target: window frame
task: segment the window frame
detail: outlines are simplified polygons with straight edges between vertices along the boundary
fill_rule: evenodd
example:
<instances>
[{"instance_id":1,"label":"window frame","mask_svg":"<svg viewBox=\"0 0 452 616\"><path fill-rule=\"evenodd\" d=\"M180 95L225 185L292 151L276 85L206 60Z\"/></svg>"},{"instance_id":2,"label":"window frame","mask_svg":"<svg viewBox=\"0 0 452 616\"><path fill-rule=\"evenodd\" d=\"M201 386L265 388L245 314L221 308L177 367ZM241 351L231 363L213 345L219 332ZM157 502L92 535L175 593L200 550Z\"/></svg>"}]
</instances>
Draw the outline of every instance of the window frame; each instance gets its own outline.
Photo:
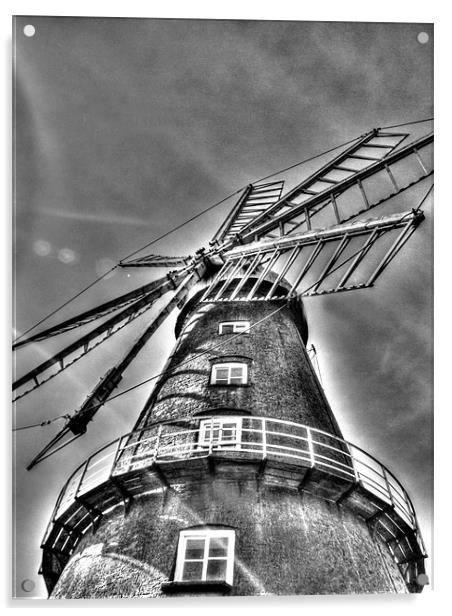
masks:
<instances>
[{"instance_id":1,"label":"window frame","mask_svg":"<svg viewBox=\"0 0 452 616\"><path fill-rule=\"evenodd\" d=\"M214 363L211 368L210 385L227 386L225 387L233 386L237 386L248 385L248 364L244 362L234 361L230 361L228 362ZM231 383L232 375L231 377L232 369L237 367L241 367L243 371L242 374L242 381L239 383ZM216 373L218 369L228 369L227 382L224 382L218 383Z\"/></svg>"},{"instance_id":2,"label":"window frame","mask_svg":"<svg viewBox=\"0 0 452 616\"><path fill-rule=\"evenodd\" d=\"M219 325L218 334L221 335L242 333L244 334L248 334L250 325L250 321L246 320L240 320L236 321L232 321L220 322ZM223 331L224 326L232 326L232 332L227 332Z\"/></svg>"},{"instance_id":3,"label":"window frame","mask_svg":"<svg viewBox=\"0 0 452 616\"><path fill-rule=\"evenodd\" d=\"M237 449L241 449L242 423L242 417L226 415L207 418L199 423L199 432L198 445L203 448L212 446L213 448L220 449L230 448ZM234 424L235 430L234 440L223 439L224 424ZM216 439L211 436L206 437L206 433L208 430L212 434L215 429L219 430L219 438ZM215 424L219 424L218 428Z\"/></svg>"},{"instance_id":4,"label":"window frame","mask_svg":"<svg viewBox=\"0 0 452 616\"><path fill-rule=\"evenodd\" d=\"M235 530L230 529L206 528L201 529L189 529L181 530L179 534L174 581L187 583L212 582L225 582L232 585L233 581L234 556L235 546ZM204 550L202 559L189 559L185 558L187 547L187 541L192 538L199 539L204 538ZM207 570L209 561L218 560L226 561L226 570L224 579L207 579ZM210 540L212 539L224 538L228 538L226 557L209 557ZM202 571L200 579L183 579L184 567L186 562L202 562Z\"/></svg>"}]
</instances>

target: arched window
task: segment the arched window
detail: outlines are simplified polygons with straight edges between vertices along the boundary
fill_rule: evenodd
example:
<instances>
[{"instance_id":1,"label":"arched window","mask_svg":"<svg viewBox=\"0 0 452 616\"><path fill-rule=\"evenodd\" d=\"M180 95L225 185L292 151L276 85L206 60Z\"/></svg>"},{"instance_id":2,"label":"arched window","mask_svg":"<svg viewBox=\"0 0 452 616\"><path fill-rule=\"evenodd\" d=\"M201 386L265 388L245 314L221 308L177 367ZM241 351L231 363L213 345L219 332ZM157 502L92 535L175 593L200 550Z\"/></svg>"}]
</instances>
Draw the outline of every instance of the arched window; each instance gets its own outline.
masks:
<instances>
[{"instance_id":1,"label":"arched window","mask_svg":"<svg viewBox=\"0 0 452 616\"><path fill-rule=\"evenodd\" d=\"M200 529L188 529L180 532L177 555L174 582L183 582L222 581L232 585L233 579L234 552L235 542L235 531L230 529L216 528L204 528Z\"/></svg>"},{"instance_id":2,"label":"arched window","mask_svg":"<svg viewBox=\"0 0 452 616\"><path fill-rule=\"evenodd\" d=\"M248 383L248 366L246 363L232 362L227 362L225 363L220 363L212 365L211 380L211 385L243 385Z\"/></svg>"}]
</instances>

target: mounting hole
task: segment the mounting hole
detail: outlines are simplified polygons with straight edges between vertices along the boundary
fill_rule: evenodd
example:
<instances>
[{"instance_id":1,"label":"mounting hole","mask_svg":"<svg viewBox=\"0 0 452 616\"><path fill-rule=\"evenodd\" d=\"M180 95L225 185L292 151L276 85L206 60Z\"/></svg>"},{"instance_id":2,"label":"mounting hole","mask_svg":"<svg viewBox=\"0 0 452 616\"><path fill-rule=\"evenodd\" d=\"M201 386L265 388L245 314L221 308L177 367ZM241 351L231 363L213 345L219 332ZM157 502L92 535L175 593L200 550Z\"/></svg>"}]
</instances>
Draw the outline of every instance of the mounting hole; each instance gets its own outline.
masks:
<instances>
[{"instance_id":1,"label":"mounting hole","mask_svg":"<svg viewBox=\"0 0 452 616\"><path fill-rule=\"evenodd\" d=\"M429 36L427 32L421 31L423 32L419 32L417 36L417 39L420 44L426 44L429 40Z\"/></svg>"},{"instance_id":2,"label":"mounting hole","mask_svg":"<svg viewBox=\"0 0 452 616\"><path fill-rule=\"evenodd\" d=\"M33 591L35 587L35 583L31 580L30 579L26 579L22 581L21 586L21 587L24 592L29 592Z\"/></svg>"},{"instance_id":3,"label":"mounting hole","mask_svg":"<svg viewBox=\"0 0 452 616\"><path fill-rule=\"evenodd\" d=\"M27 24L23 29L24 34L28 37L32 37L35 35L35 31L36 31L34 26L30 24Z\"/></svg>"},{"instance_id":4,"label":"mounting hole","mask_svg":"<svg viewBox=\"0 0 452 616\"><path fill-rule=\"evenodd\" d=\"M420 586L424 586L429 584L429 580L428 576L424 573L422 573L417 576L417 582Z\"/></svg>"}]
</instances>

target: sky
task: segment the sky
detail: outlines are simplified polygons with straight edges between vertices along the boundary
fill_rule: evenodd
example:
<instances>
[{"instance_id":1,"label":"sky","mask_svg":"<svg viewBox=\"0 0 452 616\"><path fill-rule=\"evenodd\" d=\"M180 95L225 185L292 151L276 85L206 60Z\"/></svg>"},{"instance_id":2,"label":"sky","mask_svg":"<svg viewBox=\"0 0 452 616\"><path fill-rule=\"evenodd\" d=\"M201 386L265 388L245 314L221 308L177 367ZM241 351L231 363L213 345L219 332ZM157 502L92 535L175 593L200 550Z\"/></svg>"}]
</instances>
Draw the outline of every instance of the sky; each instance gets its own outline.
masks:
<instances>
[{"instance_id":1,"label":"sky","mask_svg":"<svg viewBox=\"0 0 452 616\"><path fill-rule=\"evenodd\" d=\"M52 18L18 17L15 24L14 185L15 328L18 336L129 254L247 183L378 127L432 117L433 28L428 24ZM427 546L431 545L432 495L432 199L426 200L425 220L373 289L305 300L311 342L317 350L323 386L346 439L367 450L393 471L412 497ZM70 473L96 449L131 429L151 389L152 383L103 407L83 438L27 473L25 466L63 423L15 433L16 596L47 597L43 581L37 574L41 556L39 545L57 495ZM97 382L149 320L146 314L76 365L17 403L14 422L18 427L75 411ZM207 244L234 202L230 200L149 249L160 254L191 254ZM47 326L148 281L161 272L118 269L47 322ZM174 314L124 375L120 390L159 372L173 344ZM63 345L59 339L18 351L16 359L18 377ZM419 186L404 209L416 206L428 185ZM35 587L30 593L21 589L22 580L31 580ZM34 36L26 37L22 29L29 23L35 26ZM300 177L315 169L315 164L300 169ZM430 35L426 44L418 41L420 31Z\"/></svg>"}]
</instances>

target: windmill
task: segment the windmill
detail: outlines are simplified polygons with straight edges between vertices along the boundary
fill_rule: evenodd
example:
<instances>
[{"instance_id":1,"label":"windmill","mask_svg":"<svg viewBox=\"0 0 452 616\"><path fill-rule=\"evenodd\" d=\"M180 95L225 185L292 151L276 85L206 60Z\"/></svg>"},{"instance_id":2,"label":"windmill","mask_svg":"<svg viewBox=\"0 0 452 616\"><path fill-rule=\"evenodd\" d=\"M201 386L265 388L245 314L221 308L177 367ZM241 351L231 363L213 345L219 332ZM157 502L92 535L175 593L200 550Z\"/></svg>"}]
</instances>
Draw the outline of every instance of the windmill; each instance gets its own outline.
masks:
<instances>
[{"instance_id":1,"label":"windmill","mask_svg":"<svg viewBox=\"0 0 452 616\"><path fill-rule=\"evenodd\" d=\"M220 352L222 345L249 334L287 308L298 313L299 324L304 321L299 298L371 288L423 220L422 203L413 203L408 211L391 211L394 199L431 177L430 151L434 135L427 134L410 141L408 133L386 129L373 129L356 139L308 177L287 180L276 176L246 186L207 248L201 248L192 256L145 255L120 262L122 268L171 268L166 275L67 320L15 342L15 350L92 323L95 327L16 380L12 388L17 401L57 376L138 317L153 308L162 296L171 296L116 365L109 368L78 410L69 417L65 426L28 465L29 469L83 435L100 408L111 398L124 373L160 325L176 308L183 309L178 321L179 333L187 327L183 322L192 311L218 305L227 312L220 329L227 338L186 357L178 366ZM368 475L379 471L363 471L362 454L350 455L352 448L344 443L334 418L328 417L333 427L330 444L311 440L311 429L319 430L315 422L304 427L308 436L291 436L308 442L311 458L297 487L298 491L326 482L316 476L320 458L329 457L322 447L328 447L335 484L340 483L339 495L330 485L336 504L352 502L356 491L366 483L365 496L374 495L373 507L366 518L373 532L384 538L409 590L418 592L422 585L424 550L411 501L395 479L390 479L382 465L386 494L376 495ZM98 480L88 479L96 460L90 459L62 490L43 543L44 550L43 571L48 587L52 590L86 530L80 518L74 526L66 517L73 506L81 509L93 530L101 524L104 508L94 496ZM262 418L259 431L240 419L240 431L230 413L204 416L194 429L197 442L205 445L192 458L208 457L210 468L216 455L246 453L244 434L261 434L259 477L268 477L271 455L290 449L286 444L272 451L268 441L275 429L267 433L267 420ZM111 466L120 469L133 445L136 457L152 462L152 470L165 489L171 488L169 462L188 458L186 449L159 450L167 425L149 419L158 401L154 394L142 412L133 433L120 441ZM234 352L212 367L212 384L223 386L241 383L250 365L238 362ZM132 484L109 469L109 485L128 510L135 494ZM180 535L175 580L184 583L184 559L179 552L198 536L194 530L190 536ZM230 306L263 306L256 321L236 320ZM208 554L201 559L203 582L211 564ZM170 364L161 376L162 383L175 373ZM151 452L142 449L143 433L152 443ZM379 205L390 210L384 216L372 217ZM355 479L344 478L344 467L352 467ZM177 584L169 583L168 592L179 592ZM109 504L112 496L104 491L102 498ZM160 458L170 455L164 470ZM184 422L184 415L176 413L175 419ZM133 466L134 482L140 467ZM158 431L149 436L150 425ZM232 579L229 571L222 581ZM81 494L93 495L93 502ZM216 541L214 533L207 541ZM326 426L320 422L320 433Z\"/></svg>"}]
</instances>

